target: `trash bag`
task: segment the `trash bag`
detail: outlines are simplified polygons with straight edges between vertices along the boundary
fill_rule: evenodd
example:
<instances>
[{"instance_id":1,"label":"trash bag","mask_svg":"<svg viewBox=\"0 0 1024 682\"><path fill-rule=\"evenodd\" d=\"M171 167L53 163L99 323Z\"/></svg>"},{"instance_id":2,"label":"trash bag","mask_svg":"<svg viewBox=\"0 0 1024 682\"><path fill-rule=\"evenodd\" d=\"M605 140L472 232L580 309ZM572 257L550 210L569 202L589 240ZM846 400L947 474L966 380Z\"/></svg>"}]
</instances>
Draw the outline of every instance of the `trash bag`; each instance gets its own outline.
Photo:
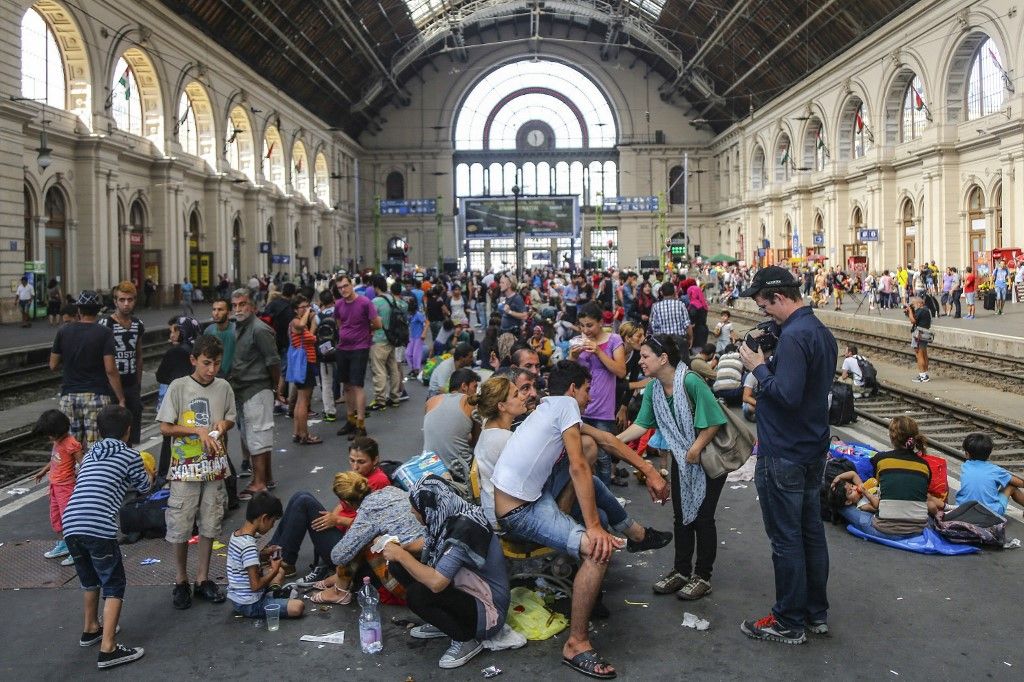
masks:
<instances>
[{"instance_id":1,"label":"trash bag","mask_svg":"<svg viewBox=\"0 0 1024 682\"><path fill-rule=\"evenodd\" d=\"M559 633L568 626L568 619L562 614L550 611L545 607L543 599L530 589L521 586L511 589L511 600L508 613L507 624L528 639L536 641L545 640Z\"/></svg>"}]
</instances>

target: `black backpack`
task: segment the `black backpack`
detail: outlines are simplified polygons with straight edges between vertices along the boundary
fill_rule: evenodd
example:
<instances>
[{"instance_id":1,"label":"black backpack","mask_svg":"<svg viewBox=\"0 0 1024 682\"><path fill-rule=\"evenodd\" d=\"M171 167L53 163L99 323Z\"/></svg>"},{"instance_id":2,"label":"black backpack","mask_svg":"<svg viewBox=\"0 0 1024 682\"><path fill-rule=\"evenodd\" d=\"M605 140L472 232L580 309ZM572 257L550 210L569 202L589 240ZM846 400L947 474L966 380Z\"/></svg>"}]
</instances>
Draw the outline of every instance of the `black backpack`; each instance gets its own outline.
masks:
<instances>
[{"instance_id":1,"label":"black backpack","mask_svg":"<svg viewBox=\"0 0 1024 682\"><path fill-rule=\"evenodd\" d=\"M389 343L396 348L408 345L410 338L409 318L406 311L407 307L403 309L404 305L396 305L392 297L384 297L391 309L388 326L383 330Z\"/></svg>"},{"instance_id":2,"label":"black backpack","mask_svg":"<svg viewBox=\"0 0 1024 682\"><path fill-rule=\"evenodd\" d=\"M879 388L877 374L877 370L871 362L862 356L855 356L861 375L864 387L871 389L870 395L876 395Z\"/></svg>"},{"instance_id":3,"label":"black backpack","mask_svg":"<svg viewBox=\"0 0 1024 682\"><path fill-rule=\"evenodd\" d=\"M319 357L323 361L333 362L336 354L336 347L339 339L337 321L333 316L324 316L320 321L317 327L316 334L316 346Z\"/></svg>"}]
</instances>

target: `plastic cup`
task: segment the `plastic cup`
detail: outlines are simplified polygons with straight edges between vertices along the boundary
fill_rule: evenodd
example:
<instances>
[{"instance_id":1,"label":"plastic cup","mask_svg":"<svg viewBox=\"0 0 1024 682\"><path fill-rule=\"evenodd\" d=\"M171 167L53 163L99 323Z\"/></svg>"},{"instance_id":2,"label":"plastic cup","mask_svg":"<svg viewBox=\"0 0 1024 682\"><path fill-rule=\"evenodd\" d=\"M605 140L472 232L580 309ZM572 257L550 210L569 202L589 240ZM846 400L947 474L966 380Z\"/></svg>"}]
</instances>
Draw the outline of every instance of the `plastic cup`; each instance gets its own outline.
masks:
<instances>
[{"instance_id":1,"label":"plastic cup","mask_svg":"<svg viewBox=\"0 0 1024 682\"><path fill-rule=\"evenodd\" d=\"M267 631L275 631L279 630L280 622L280 604L269 604L264 607L266 619Z\"/></svg>"}]
</instances>

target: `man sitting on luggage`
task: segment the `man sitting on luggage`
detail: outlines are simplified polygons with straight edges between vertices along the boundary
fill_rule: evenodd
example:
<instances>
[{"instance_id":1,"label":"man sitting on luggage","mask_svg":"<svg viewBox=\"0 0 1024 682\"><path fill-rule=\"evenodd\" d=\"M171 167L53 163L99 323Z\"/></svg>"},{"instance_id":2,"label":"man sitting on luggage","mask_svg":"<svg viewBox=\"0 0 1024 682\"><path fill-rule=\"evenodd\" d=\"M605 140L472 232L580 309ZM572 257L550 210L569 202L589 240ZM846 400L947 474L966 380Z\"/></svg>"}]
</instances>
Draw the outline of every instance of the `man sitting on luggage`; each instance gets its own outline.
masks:
<instances>
[{"instance_id":1,"label":"man sitting on luggage","mask_svg":"<svg viewBox=\"0 0 1024 682\"><path fill-rule=\"evenodd\" d=\"M844 381L852 378L853 388L853 397L856 399L863 398L868 396L868 390L865 384L861 369L857 358L858 354L858 349L855 345L851 344L846 347L843 364L841 369L842 371L840 379Z\"/></svg>"}]
</instances>

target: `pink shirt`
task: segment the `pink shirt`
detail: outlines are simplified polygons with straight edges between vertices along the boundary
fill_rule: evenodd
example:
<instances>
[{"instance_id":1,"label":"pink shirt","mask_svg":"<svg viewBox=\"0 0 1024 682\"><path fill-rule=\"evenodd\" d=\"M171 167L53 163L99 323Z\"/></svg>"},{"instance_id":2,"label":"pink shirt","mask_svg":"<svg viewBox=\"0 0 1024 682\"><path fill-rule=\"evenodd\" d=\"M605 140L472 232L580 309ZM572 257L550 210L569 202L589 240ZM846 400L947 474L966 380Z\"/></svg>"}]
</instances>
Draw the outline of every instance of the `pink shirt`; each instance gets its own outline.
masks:
<instances>
[{"instance_id":1,"label":"pink shirt","mask_svg":"<svg viewBox=\"0 0 1024 682\"><path fill-rule=\"evenodd\" d=\"M369 298L357 295L350 303L343 298L335 301L334 314L338 322L339 336L338 350L356 350L369 349L372 344L372 333L369 322L378 317L377 309Z\"/></svg>"}]
</instances>

